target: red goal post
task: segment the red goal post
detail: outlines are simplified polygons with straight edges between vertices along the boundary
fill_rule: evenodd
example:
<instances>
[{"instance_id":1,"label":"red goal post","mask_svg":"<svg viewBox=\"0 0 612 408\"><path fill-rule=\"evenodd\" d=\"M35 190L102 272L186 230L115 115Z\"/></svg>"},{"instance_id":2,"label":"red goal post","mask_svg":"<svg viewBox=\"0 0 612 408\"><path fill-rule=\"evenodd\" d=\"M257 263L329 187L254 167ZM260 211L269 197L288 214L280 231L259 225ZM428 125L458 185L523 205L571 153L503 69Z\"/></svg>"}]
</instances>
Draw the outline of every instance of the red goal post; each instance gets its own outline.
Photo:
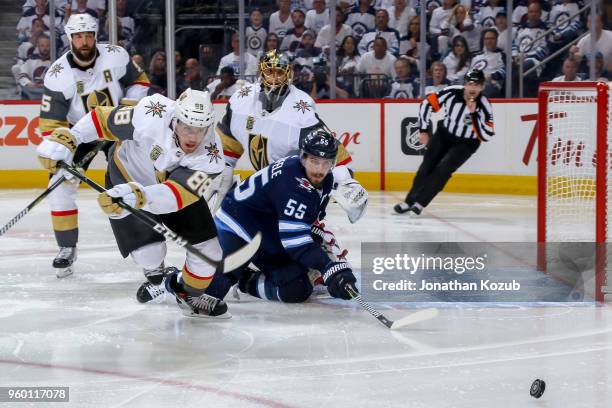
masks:
<instances>
[{"instance_id":1,"label":"red goal post","mask_svg":"<svg viewBox=\"0 0 612 408\"><path fill-rule=\"evenodd\" d=\"M607 290L607 267L605 246L612 239L612 231L608 232L608 224L612 227L612 217L608 223L608 203L612 203L612 177L610 168L611 160L608 146L612 146L610 84L602 82L547 82L540 85L538 99L538 219L537 241L542 244L552 242L595 242L595 298L601 301ZM546 245L541 245L544 255Z\"/></svg>"}]
</instances>

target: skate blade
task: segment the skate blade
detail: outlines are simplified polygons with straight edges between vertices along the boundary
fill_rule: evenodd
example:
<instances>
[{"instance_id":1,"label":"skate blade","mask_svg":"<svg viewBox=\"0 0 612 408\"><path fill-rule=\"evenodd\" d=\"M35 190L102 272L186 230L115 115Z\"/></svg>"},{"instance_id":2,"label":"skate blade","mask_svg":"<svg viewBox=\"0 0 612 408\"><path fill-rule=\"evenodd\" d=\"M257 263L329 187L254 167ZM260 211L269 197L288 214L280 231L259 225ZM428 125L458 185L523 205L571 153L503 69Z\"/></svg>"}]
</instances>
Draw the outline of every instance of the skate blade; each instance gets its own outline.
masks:
<instances>
[{"instance_id":1,"label":"skate blade","mask_svg":"<svg viewBox=\"0 0 612 408\"><path fill-rule=\"evenodd\" d=\"M190 310L186 310L182 309L182 312L184 316L192 318L206 319L213 320L226 320L231 318L232 317L231 313L227 312L221 315L217 316L211 316L202 314L198 314L193 312Z\"/></svg>"},{"instance_id":2,"label":"skate blade","mask_svg":"<svg viewBox=\"0 0 612 408\"><path fill-rule=\"evenodd\" d=\"M65 278L73 274L74 272L74 270L72 266L71 267L65 268L55 268L56 270L56 277L59 279Z\"/></svg>"}]
</instances>

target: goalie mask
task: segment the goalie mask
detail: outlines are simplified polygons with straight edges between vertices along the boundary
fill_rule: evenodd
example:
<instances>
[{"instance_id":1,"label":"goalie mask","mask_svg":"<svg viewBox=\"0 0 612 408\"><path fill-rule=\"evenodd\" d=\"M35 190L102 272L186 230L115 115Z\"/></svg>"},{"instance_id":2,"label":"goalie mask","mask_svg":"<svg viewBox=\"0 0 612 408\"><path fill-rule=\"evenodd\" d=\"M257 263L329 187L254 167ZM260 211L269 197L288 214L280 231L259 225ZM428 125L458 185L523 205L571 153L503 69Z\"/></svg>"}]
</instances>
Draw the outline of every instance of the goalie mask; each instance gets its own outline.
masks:
<instances>
[{"instance_id":1,"label":"goalie mask","mask_svg":"<svg viewBox=\"0 0 612 408\"><path fill-rule=\"evenodd\" d=\"M270 112L281 105L288 93L289 87L293 79L293 70L289 59L284 55L278 54L276 50L271 50L263 55L259 64L259 80L261 84L262 92L265 98L264 108Z\"/></svg>"}]
</instances>

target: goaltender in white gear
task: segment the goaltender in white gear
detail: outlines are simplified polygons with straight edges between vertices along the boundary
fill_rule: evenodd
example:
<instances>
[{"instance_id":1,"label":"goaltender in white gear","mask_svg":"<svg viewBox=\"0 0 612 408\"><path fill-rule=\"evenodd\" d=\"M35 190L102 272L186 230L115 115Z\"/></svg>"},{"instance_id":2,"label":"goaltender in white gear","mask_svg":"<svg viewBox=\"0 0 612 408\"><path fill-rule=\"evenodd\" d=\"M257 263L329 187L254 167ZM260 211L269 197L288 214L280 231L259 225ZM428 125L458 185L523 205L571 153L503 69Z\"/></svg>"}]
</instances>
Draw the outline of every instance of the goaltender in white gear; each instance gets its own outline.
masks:
<instances>
[{"instance_id":1,"label":"goaltender in white gear","mask_svg":"<svg viewBox=\"0 0 612 408\"><path fill-rule=\"evenodd\" d=\"M174 293L181 308L189 316L229 317L225 303L204 293L217 269L188 252L181 274L174 268L163 268L166 249L164 237L143 224L121 208L113 199L120 198L132 207L156 214L160 221L213 260L221 261L222 255L211 214L204 199L213 177L221 173L226 165L220 150L221 142L214 129L214 113L208 92L187 89L176 102L158 94L144 98L135 107L97 107L71 129L58 129L38 147L38 153L44 166L52 171L57 170L57 161L71 162L76 145L102 139L118 141L111 153L106 179L107 191L99 196L99 202L103 210L109 215L117 243L123 256L131 255L132 259L144 269L147 280L137 292L138 301L145 302L154 297L156 291L161 291L164 274L169 269L175 270Z\"/></svg>"},{"instance_id":2,"label":"goaltender in white gear","mask_svg":"<svg viewBox=\"0 0 612 408\"><path fill-rule=\"evenodd\" d=\"M225 116L217 126L217 131L222 140L226 166L222 176L216 180L210 205L213 212L221 205L221 201L234 182L233 171L238 160L247 150L249 160L255 170L259 170L279 159L299 153L301 138L315 128L325 126L316 113L316 106L311 97L291 84L292 80L292 68L287 58L273 50L263 55L259 65L259 79L257 83L245 85L232 95L227 106ZM353 178L349 168L352 158L345 148L340 144L333 173L336 188L332 192L332 196L347 213L350 221L354 223L362 216L367 205L367 191Z\"/></svg>"}]
</instances>

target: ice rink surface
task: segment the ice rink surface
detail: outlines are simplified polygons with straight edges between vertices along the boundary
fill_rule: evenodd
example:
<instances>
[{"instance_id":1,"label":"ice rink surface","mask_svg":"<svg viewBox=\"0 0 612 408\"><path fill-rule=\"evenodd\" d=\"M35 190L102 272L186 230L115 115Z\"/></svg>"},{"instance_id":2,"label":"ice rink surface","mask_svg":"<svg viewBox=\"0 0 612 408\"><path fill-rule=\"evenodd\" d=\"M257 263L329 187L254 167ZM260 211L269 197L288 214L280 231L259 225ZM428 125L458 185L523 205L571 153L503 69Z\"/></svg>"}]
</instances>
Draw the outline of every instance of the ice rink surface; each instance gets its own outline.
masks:
<instances>
[{"instance_id":1,"label":"ice rink surface","mask_svg":"<svg viewBox=\"0 0 612 408\"><path fill-rule=\"evenodd\" d=\"M58 281L49 264L57 252L50 225L48 204L44 201L0 240L0 386L70 386L70 403L6 403L0 406L117 407L450 407L612 407L612 314L608 306L494 307L452 305L440 309L438 317L395 331L388 330L353 302L319 298L301 306L272 303L245 296L239 302L228 300L233 319L225 321L186 319L169 299L163 304L139 305L134 295L143 273L118 255L108 223L90 190L79 191L80 239L76 275ZM535 241L536 198L441 194L419 219L391 214L391 206L404 196L399 193L372 193L367 216L352 226L336 206L331 209L328 224L333 227L340 242L350 249L349 260L359 269L360 241ZM0 225L5 223L26 206L40 190L0 191ZM388 318L398 319L416 310L413 304L375 304ZM545 396L538 400L529 396L529 388L535 377L547 381ZM182 265L183 254L170 243L170 264Z\"/></svg>"}]
</instances>

